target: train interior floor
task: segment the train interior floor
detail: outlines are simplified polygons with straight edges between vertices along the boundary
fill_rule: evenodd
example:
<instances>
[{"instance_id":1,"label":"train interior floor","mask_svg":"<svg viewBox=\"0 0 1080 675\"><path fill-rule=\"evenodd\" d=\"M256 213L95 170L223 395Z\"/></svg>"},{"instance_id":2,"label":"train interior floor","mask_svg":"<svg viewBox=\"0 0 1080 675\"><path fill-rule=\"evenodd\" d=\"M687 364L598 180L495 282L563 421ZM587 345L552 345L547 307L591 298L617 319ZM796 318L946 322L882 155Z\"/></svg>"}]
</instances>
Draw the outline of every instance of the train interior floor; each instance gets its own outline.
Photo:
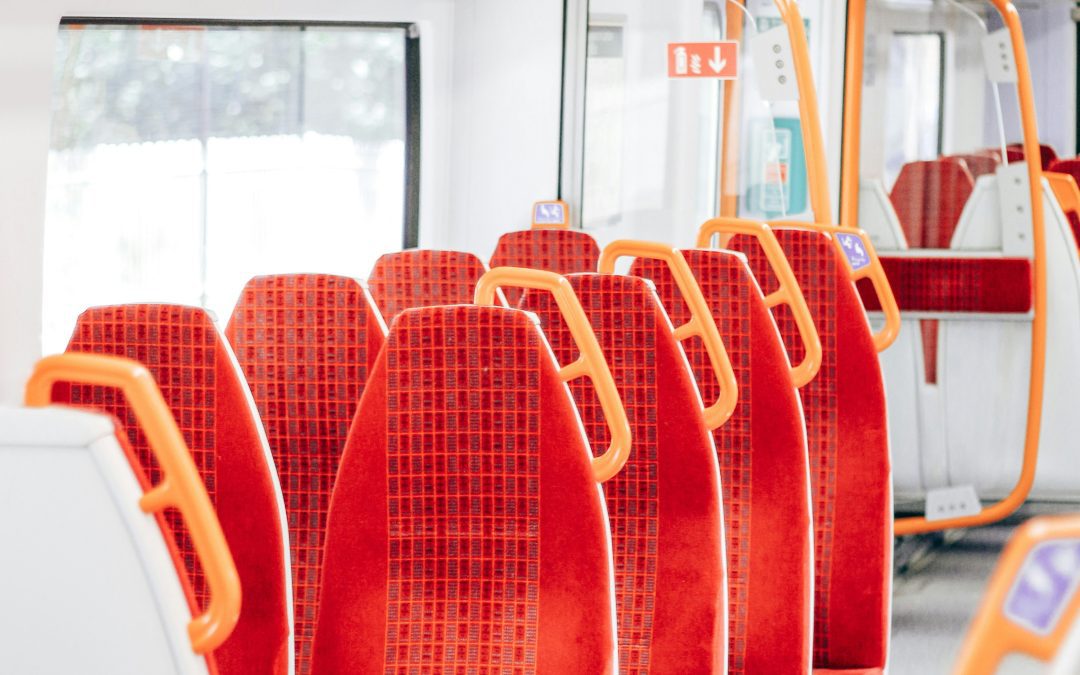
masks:
<instances>
[{"instance_id":1,"label":"train interior floor","mask_svg":"<svg viewBox=\"0 0 1080 675\"><path fill-rule=\"evenodd\" d=\"M891 654L889 673L893 675L937 675L951 672L972 618L977 611L999 557L1015 528L1033 516L1075 513L1075 507L1056 504L1028 504L1016 515L1000 523L980 528L904 538L895 548ZM1046 672L1046 666L1030 659L1015 656L1008 658L998 675L1022 675Z\"/></svg>"}]
</instances>

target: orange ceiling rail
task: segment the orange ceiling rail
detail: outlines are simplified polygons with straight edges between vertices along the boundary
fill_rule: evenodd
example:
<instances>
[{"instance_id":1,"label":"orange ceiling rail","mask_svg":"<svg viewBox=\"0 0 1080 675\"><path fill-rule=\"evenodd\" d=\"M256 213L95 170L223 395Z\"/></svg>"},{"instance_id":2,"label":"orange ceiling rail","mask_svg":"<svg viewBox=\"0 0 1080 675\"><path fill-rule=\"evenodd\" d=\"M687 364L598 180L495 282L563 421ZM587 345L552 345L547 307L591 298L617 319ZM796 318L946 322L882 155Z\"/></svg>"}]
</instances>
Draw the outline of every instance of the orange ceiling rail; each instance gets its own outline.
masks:
<instances>
[{"instance_id":1,"label":"orange ceiling rail","mask_svg":"<svg viewBox=\"0 0 1080 675\"><path fill-rule=\"evenodd\" d=\"M1029 620L1022 608L1025 598L1025 570L1046 579L1045 565L1055 568L1049 573L1055 576L1070 576L1075 583L1076 569L1060 569L1060 562L1054 560L1054 553L1061 552L1066 561L1074 560L1080 549L1080 515L1033 518L1016 530L1003 553L964 643L954 671L955 675L992 675L1009 653L1023 653L1044 661L1051 661L1067 639L1080 613L1080 595L1075 587L1066 587L1060 596L1040 594L1040 600L1058 601L1057 613L1050 617L1040 616L1040 625L1021 625ZM1041 606L1034 609L1046 611L1047 607Z\"/></svg>"},{"instance_id":2,"label":"orange ceiling rail","mask_svg":"<svg viewBox=\"0 0 1080 675\"><path fill-rule=\"evenodd\" d=\"M215 511L190 452L171 412L149 371L139 363L125 358L85 354L68 353L44 358L38 362L26 386L25 403L31 407L43 407L51 404L53 385L59 382L81 383L121 389L136 416L162 472L163 479L140 498L139 506L145 513L157 513L169 508L177 508L186 524L209 587L209 599L203 612L189 623L188 631L194 653L204 654L218 647L229 637L239 618L241 602L240 579Z\"/></svg>"},{"instance_id":3,"label":"orange ceiling rail","mask_svg":"<svg viewBox=\"0 0 1080 675\"><path fill-rule=\"evenodd\" d=\"M571 285L563 276L547 271L509 267L497 267L484 274L477 283L475 291L475 304L484 306L497 305L497 290L505 286L546 291L553 295L560 312L580 352L579 358L572 363L561 367L559 373L563 382L568 382L587 375L592 382L610 431L611 439L608 450L602 455L592 458L593 475L598 482L604 482L618 474L628 460L631 447L631 428L614 379L589 321Z\"/></svg>"},{"instance_id":4,"label":"orange ceiling rail","mask_svg":"<svg viewBox=\"0 0 1080 675\"><path fill-rule=\"evenodd\" d=\"M1045 377L1047 290L1046 245L1042 192L1043 172L1040 162L1028 161L1027 165L1029 174L1034 258L1033 270L1034 314L1032 322L1031 360L1027 416L1022 468L1015 486L1004 499L984 508L976 515L931 521L923 517L898 518L895 523L895 535L908 535L948 529L980 526L998 521L1013 513L1025 502L1034 482L1040 436ZM841 223L852 226L858 215L859 149L862 101L863 43L867 0L850 0L848 4L848 54L845 77L843 177L842 181L844 210ZM1030 68L1022 25L1016 7L1008 0L987 0L999 13L1010 36L1017 67L1017 86L1026 158L1040 157L1036 112Z\"/></svg>"},{"instance_id":5,"label":"orange ceiling rail","mask_svg":"<svg viewBox=\"0 0 1080 675\"><path fill-rule=\"evenodd\" d=\"M721 390L719 400L704 409L706 423L710 430L717 429L730 419L736 408L739 398L738 381L729 356L721 337L711 310L689 265L679 250L668 245L634 240L621 240L610 243L602 252L598 267L600 274L614 274L616 262L622 257L632 257L657 260L666 263L678 289L691 314L691 320L673 330L676 341L682 342L693 337L700 338L708 355Z\"/></svg>"}]
</instances>

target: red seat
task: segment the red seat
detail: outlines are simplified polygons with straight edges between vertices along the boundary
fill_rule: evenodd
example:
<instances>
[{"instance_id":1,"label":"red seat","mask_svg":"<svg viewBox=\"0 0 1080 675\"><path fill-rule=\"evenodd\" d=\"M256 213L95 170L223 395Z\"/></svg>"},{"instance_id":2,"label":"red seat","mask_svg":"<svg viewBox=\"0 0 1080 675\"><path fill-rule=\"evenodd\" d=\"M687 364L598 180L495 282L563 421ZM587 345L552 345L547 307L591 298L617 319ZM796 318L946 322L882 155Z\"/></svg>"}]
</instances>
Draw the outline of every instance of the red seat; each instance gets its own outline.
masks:
<instances>
[{"instance_id":1,"label":"red seat","mask_svg":"<svg viewBox=\"0 0 1080 675\"><path fill-rule=\"evenodd\" d=\"M1057 158L1057 153L1051 146L1044 144L1040 144L1040 161L1042 169L1046 171ZM1025 157L1024 145L1021 143L1015 143L1007 145L1008 160L1011 164L1013 162L1024 161Z\"/></svg>"},{"instance_id":2,"label":"red seat","mask_svg":"<svg viewBox=\"0 0 1080 675\"><path fill-rule=\"evenodd\" d=\"M563 275L596 271L600 255L600 248L591 236L580 230L531 229L506 233L500 237L490 261L490 267L521 267L548 271ZM522 294L520 290L511 288L505 290L507 300L512 306L516 306Z\"/></svg>"},{"instance_id":3,"label":"red seat","mask_svg":"<svg viewBox=\"0 0 1080 675\"><path fill-rule=\"evenodd\" d=\"M583 274L567 276L587 313L613 373L631 423L634 448L624 469L604 486L613 540L620 668L621 674L685 672L722 672L727 650L725 615L725 569L720 485L716 453L693 376L656 294L644 279L615 275ZM577 349L551 295L529 290L522 299L521 307L537 313L559 363L569 363L577 359ZM570 386L597 455L608 445L606 423L589 383L577 381Z\"/></svg>"},{"instance_id":4,"label":"red seat","mask_svg":"<svg viewBox=\"0 0 1080 675\"><path fill-rule=\"evenodd\" d=\"M798 393L791 382L789 361L761 292L743 259L727 251L689 250L683 252L709 303L738 378L740 401L731 420L713 432L720 466L728 563L729 673L807 673L811 664L811 609L813 572L806 439ZM636 260L630 273L654 280L658 294L675 324L684 323L691 318L665 265L652 260ZM720 392L704 350L696 340L685 348L704 401L715 400Z\"/></svg>"},{"instance_id":5,"label":"red seat","mask_svg":"<svg viewBox=\"0 0 1080 675\"><path fill-rule=\"evenodd\" d=\"M955 159L962 160L975 180L984 175L994 174L1000 164L996 158L988 154L958 154L941 158L944 159Z\"/></svg>"},{"instance_id":6,"label":"red seat","mask_svg":"<svg viewBox=\"0 0 1080 675\"><path fill-rule=\"evenodd\" d=\"M328 523L321 604L314 650L314 673L461 672L614 673L616 659L611 557L605 510L590 464L590 450L571 398L545 339L529 313L501 307L451 306L406 310L395 319L360 403L342 461Z\"/></svg>"},{"instance_id":7,"label":"red seat","mask_svg":"<svg viewBox=\"0 0 1080 675\"><path fill-rule=\"evenodd\" d=\"M814 666L827 669L884 668L887 650L891 583L892 512L891 475L883 379L870 326L843 258L829 235L795 226L773 226L806 299L823 346L821 367L816 377L801 389L809 449L815 537ZM737 235L729 247L747 253L750 267L768 293L779 286L769 263L757 241ZM803 345L797 326L785 306L773 310L789 353L797 359Z\"/></svg>"},{"instance_id":8,"label":"red seat","mask_svg":"<svg viewBox=\"0 0 1080 675\"><path fill-rule=\"evenodd\" d=\"M401 312L407 309L427 306L471 303L476 283L487 270L483 262L472 253L442 250L409 250L383 255L377 260L367 281L369 290L381 313L388 323Z\"/></svg>"},{"instance_id":9,"label":"red seat","mask_svg":"<svg viewBox=\"0 0 1080 675\"><path fill-rule=\"evenodd\" d=\"M124 356L144 364L155 378L194 457L218 516L236 564L244 594L240 618L233 635L214 653L221 674L246 673L257 675L288 673L291 661L287 536L278 479L251 398L231 352L204 309L166 305L130 305L88 309L79 318L67 351ZM107 412L119 419L151 484L159 483L160 472L134 414L118 390L106 387L61 383L54 388L54 401ZM189 536L180 519L171 511L168 519L200 605L204 607L208 591Z\"/></svg>"},{"instance_id":10,"label":"red seat","mask_svg":"<svg viewBox=\"0 0 1080 675\"><path fill-rule=\"evenodd\" d=\"M1071 176L1076 184L1080 186L1080 159L1062 159L1052 161L1047 171L1055 173L1061 173ZM1080 247L1080 214L1074 207L1066 207L1064 211L1075 240Z\"/></svg>"},{"instance_id":11,"label":"red seat","mask_svg":"<svg viewBox=\"0 0 1080 675\"><path fill-rule=\"evenodd\" d=\"M974 189L974 179L963 162L954 158L944 158L927 162L913 162L904 166L890 196L910 248L948 249L964 208ZM938 324L936 320L921 320L920 324L924 356L925 380L929 383L937 383L937 356Z\"/></svg>"},{"instance_id":12,"label":"red seat","mask_svg":"<svg viewBox=\"0 0 1080 675\"><path fill-rule=\"evenodd\" d=\"M311 644L315 626L325 526L334 481L349 428L371 368L385 338L385 327L365 288L355 279L328 275L283 275L256 277L246 285L231 318L226 333L249 384L264 425L280 479L289 525L293 583L296 672L303 675L311 671Z\"/></svg>"},{"instance_id":13,"label":"red seat","mask_svg":"<svg viewBox=\"0 0 1080 675\"><path fill-rule=\"evenodd\" d=\"M912 162L903 167L894 185L890 196L910 248L948 248L965 206L974 188L974 178L963 162L955 158L942 158L937 160Z\"/></svg>"}]
</instances>

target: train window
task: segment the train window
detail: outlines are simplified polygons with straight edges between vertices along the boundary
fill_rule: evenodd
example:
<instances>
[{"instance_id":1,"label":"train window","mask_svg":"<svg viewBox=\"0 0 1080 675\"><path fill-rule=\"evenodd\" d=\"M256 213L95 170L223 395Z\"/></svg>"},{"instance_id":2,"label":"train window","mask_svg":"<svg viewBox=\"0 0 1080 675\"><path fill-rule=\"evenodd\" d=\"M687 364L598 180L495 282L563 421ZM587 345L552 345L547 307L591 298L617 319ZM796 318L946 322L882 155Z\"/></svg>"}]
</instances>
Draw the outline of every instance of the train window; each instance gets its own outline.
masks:
<instances>
[{"instance_id":1,"label":"train window","mask_svg":"<svg viewBox=\"0 0 1080 675\"><path fill-rule=\"evenodd\" d=\"M620 218L622 197L623 111L625 91L623 45L623 28L614 18L603 21L592 19L588 27L588 35L585 128L585 159L582 207L582 223L587 228L618 224Z\"/></svg>"},{"instance_id":2,"label":"train window","mask_svg":"<svg viewBox=\"0 0 1080 675\"><path fill-rule=\"evenodd\" d=\"M890 186L904 165L913 161L935 159L942 151L944 61L945 39L941 32L924 33L895 33L890 41L887 76L890 90L906 92L903 97L897 97L896 104L888 106L885 111L885 181Z\"/></svg>"},{"instance_id":3,"label":"train window","mask_svg":"<svg viewBox=\"0 0 1080 675\"><path fill-rule=\"evenodd\" d=\"M721 39L723 18L722 4L714 0L677 0L672 3L643 3L626 0L589 0L581 170L580 199L583 228L594 230L618 226L629 236L649 231L658 222L685 224L684 237L691 237L696 222L716 214L721 109L720 86L715 80L674 81L667 78L667 43Z\"/></svg>"},{"instance_id":4,"label":"train window","mask_svg":"<svg viewBox=\"0 0 1080 675\"><path fill-rule=\"evenodd\" d=\"M63 22L57 42L45 236L44 345L47 351L63 348L77 311L92 304L151 300L203 305L226 317L245 280L258 273L316 270L355 275L365 273L379 253L403 247L403 232L416 226L406 215L406 184L415 190L416 178L407 176L407 142L418 137L417 116L408 115L412 58L406 55L419 47L404 25L208 24L150 24L110 20L106 22Z\"/></svg>"}]
</instances>

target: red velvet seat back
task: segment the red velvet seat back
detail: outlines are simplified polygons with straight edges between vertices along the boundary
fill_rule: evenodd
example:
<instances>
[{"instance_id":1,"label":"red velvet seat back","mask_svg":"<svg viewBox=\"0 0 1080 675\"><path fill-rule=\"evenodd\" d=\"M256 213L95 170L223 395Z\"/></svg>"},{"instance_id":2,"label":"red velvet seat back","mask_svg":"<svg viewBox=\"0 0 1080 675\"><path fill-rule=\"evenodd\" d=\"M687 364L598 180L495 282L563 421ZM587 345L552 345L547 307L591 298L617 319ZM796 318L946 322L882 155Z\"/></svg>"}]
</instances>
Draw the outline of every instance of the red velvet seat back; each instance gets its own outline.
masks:
<instances>
[{"instance_id":1,"label":"red velvet seat back","mask_svg":"<svg viewBox=\"0 0 1080 675\"><path fill-rule=\"evenodd\" d=\"M221 675L287 673L290 663L290 635L287 555L280 490L259 421L232 353L204 309L166 305L134 305L92 308L80 315L67 351L125 356L143 363L153 375L190 448L216 510L235 562L244 594L240 617L233 635L214 653ZM155 485L161 474L130 408L118 389L94 386L61 384L54 389L55 401L110 413L121 421L139 462ZM168 519L201 607L207 601L205 582L185 527L175 512L170 511Z\"/></svg>"},{"instance_id":2,"label":"red velvet seat back","mask_svg":"<svg viewBox=\"0 0 1080 675\"><path fill-rule=\"evenodd\" d=\"M644 279L617 275L584 274L567 276L587 314L610 367L632 426L633 450L623 470L604 485L613 541L618 625L620 672L626 674L681 672L721 672L726 659L725 584L722 512L717 456L689 365L657 296ZM580 354L551 294L527 290L521 307L537 313L559 363L572 363ZM586 380L574 380L570 385L596 456L604 453L611 438L593 386Z\"/></svg>"},{"instance_id":3,"label":"red velvet seat back","mask_svg":"<svg viewBox=\"0 0 1080 675\"><path fill-rule=\"evenodd\" d=\"M974 179L963 162L954 158L942 158L937 160L911 162L903 167L891 192L891 200L911 248L948 248L965 206L974 188Z\"/></svg>"},{"instance_id":4,"label":"red velvet seat back","mask_svg":"<svg viewBox=\"0 0 1080 675\"><path fill-rule=\"evenodd\" d=\"M600 248L594 239L585 232L578 230L532 229L509 232L500 237L490 261L490 268L509 266L544 270L563 275L596 271L600 255ZM523 294L518 288L503 289L511 306L516 306Z\"/></svg>"},{"instance_id":5,"label":"red velvet seat back","mask_svg":"<svg viewBox=\"0 0 1080 675\"><path fill-rule=\"evenodd\" d=\"M996 158L988 154L959 154L949 156L943 159L957 159L963 161L974 179L977 179L984 175L994 174L1000 163Z\"/></svg>"},{"instance_id":6,"label":"red velvet seat back","mask_svg":"<svg viewBox=\"0 0 1080 675\"><path fill-rule=\"evenodd\" d=\"M226 333L249 384L264 425L280 479L288 519L292 566L296 673L310 673L311 647L316 618L324 535L333 485L349 428L370 370L385 338L385 328L366 290L356 279L317 274L255 277L246 285L231 318Z\"/></svg>"},{"instance_id":7,"label":"red velvet seat back","mask_svg":"<svg viewBox=\"0 0 1080 675\"><path fill-rule=\"evenodd\" d=\"M454 306L407 310L395 319L358 408L340 468L328 524L320 611L315 640L313 672L319 675L343 673L480 672L613 673L616 652L609 535L601 494L592 474L591 455L567 387L561 381L549 347L529 313L500 307Z\"/></svg>"},{"instance_id":8,"label":"red velvet seat back","mask_svg":"<svg viewBox=\"0 0 1080 675\"><path fill-rule=\"evenodd\" d=\"M1040 144L1040 161L1043 171L1049 170L1049 166L1057 159L1057 153L1051 146L1044 144ZM1016 143L1007 145L1008 161L1011 163L1025 160L1025 151L1023 143Z\"/></svg>"},{"instance_id":9,"label":"red velvet seat back","mask_svg":"<svg viewBox=\"0 0 1080 675\"><path fill-rule=\"evenodd\" d=\"M891 479L883 379L866 315L840 253L828 236L815 231L780 227L774 229L804 294L822 343L822 363L817 377L801 389L809 446L815 541L815 668L879 668L885 665L889 624L892 530ZM759 245L752 239L736 236L730 247L747 253L751 269L767 293L779 286ZM797 327L785 305L775 309L778 326L794 362L801 360L803 347Z\"/></svg>"},{"instance_id":10,"label":"red velvet seat back","mask_svg":"<svg viewBox=\"0 0 1080 675\"><path fill-rule=\"evenodd\" d=\"M367 281L369 290L382 316L389 322L399 313L407 309L429 306L472 303L476 283L487 270L482 261L472 253L443 250L409 250L383 255L377 260Z\"/></svg>"},{"instance_id":11,"label":"red velvet seat back","mask_svg":"<svg viewBox=\"0 0 1080 675\"><path fill-rule=\"evenodd\" d=\"M739 381L740 400L733 416L713 433L720 466L728 563L729 673L805 673L811 665L811 619L812 567L806 438L799 398L789 376L789 363L775 323L746 264L739 257L726 251L688 250L683 252L710 306ZM664 263L636 259L630 273L654 280L657 292L676 326L691 318ZM685 348L704 401L715 401L720 391L701 341L694 340Z\"/></svg>"}]
</instances>

